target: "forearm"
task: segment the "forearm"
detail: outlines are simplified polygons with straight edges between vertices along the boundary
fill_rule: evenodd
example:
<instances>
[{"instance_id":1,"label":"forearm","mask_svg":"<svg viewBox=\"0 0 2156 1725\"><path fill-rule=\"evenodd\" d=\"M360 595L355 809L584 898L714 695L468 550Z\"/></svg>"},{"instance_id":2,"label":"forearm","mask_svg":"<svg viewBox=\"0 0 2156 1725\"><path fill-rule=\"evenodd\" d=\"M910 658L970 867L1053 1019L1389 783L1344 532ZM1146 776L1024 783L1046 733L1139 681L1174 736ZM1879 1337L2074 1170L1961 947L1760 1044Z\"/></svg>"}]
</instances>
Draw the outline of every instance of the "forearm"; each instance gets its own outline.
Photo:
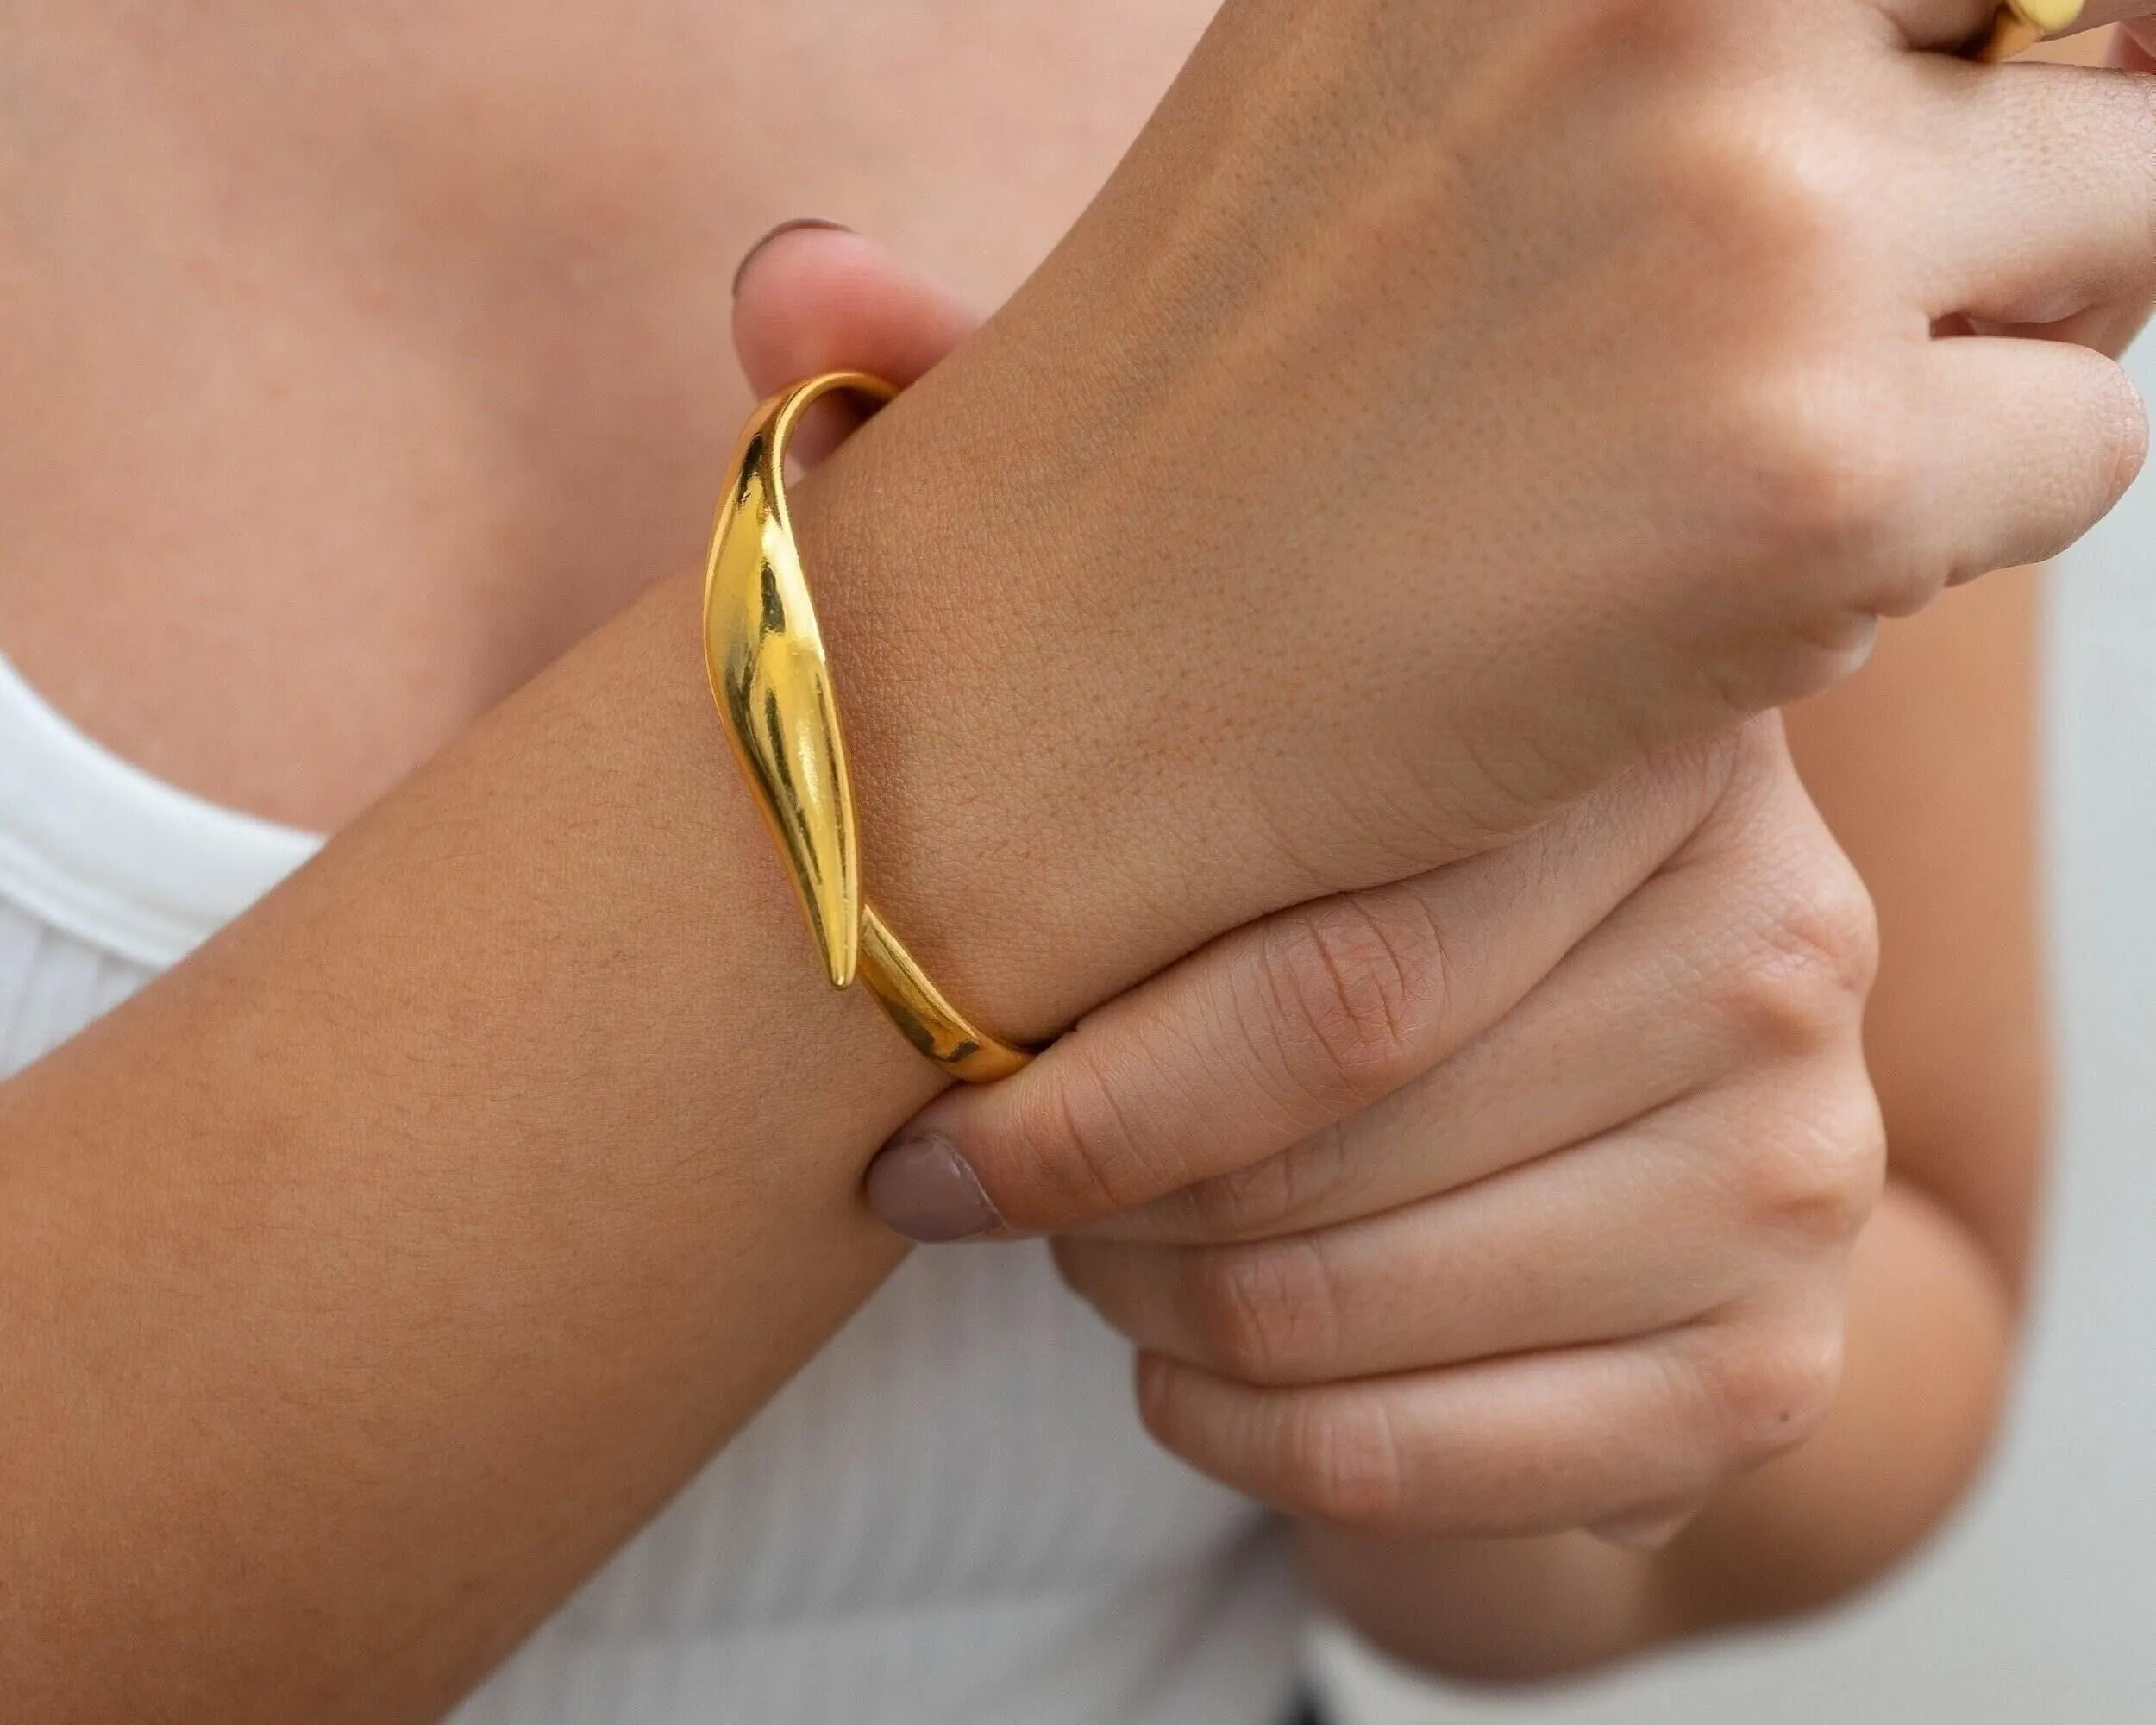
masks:
<instances>
[{"instance_id":1,"label":"forearm","mask_svg":"<svg viewBox=\"0 0 2156 1725\"><path fill-rule=\"evenodd\" d=\"M1621 1550L1583 1534L1516 1541L1382 1542L1313 1523L1302 1530L1307 1565L1327 1602L1376 1643L1413 1665L1471 1680L1532 1681L1621 1659L1663 1643L1745 1622L1820 1608L1873 1581L1911 1552L1957 1502L1979 1467L1997 1423L2011 1365L2015 1312L2003 1276L1969 1231L1920 1191L1893 1182L1856 1255L1844 1387L1823 1427L1805 1445L1730 1489L1664 1551L1649 1555Z\"/></svg>"},{"instance_id":2,"label":"forearm","mask_svg":"<svg viewBox=\"0 0 2156 1725\"><path fill-rule=\"evenodd\" d=\"M692 583L673 581L579 650L330 845L313 866L146 994L0 1090L0 1676L16 1706L44 1720L434 1717L653 1512L818 1347L895 1263L899 1247L860 1202L860 1174L878 1145L939 1083L863 994L827 989L777 858L726 750L703 683ZM1068 938L1045 930L1038 952L979 958L969 979L1000 1023L1052 1022L1071 1007ZM1047 893L1089 867L1082 839L1048 808L1032 829L1051 849L1035 877ZM1112 925L1087 940L1086 963L1134 980L1159 956L1117 945ZM940 829L961 847L975 837L960 809ZM886 703L887 723L926 727L928 717ZM850 687L876 695L873 664Z\"/></svg>"},{"instance_id":3,"label":"forearm","mask_svg":"<svg viewBox=\"0 0 2156 1725\"><path fill-rule=\"evenodd\" d=\"M669 1495L836 1327L896 1259L854 1196L860 1167L882 1132L935 1088L932 1076L862 1002L824 991L698 682L691 594L675 583L541 681L337 842L287 888L143 996L0 1091L0 1276L4 1301L0 1664L16 1703L43 1718L419 1718L436 1713Z\"/></svg>"},{"instance_id":4,"label":"forearm","mask_svg":"<svg viewBox=\"0 0 2156 1725\"><path fill-rule=\"evenodd\" d=\"M830 1335L896 1262L898 1245L860 1201L868 1160L938 1082L863 995L827 990L774 850L727 750L705 685L692 581L657 588L329 845L315 864L159 984L0 1092L0 1679L41 1719L435 1717L654 1512ZM1101 538L1056 534L1051 419L1025 402L1028 347L1011 338L969 349L840 452L797 497L797 524L829 637L861 800L867 888L934 975L988 1026L1018 1038L1047 1032L1213 934L1316 889L1221 758L1150 746L1190 681L1137 673L1087 621ZM1031 552L1054 541L1076 562L1043 572ZM1148 650L1185 658L1180 635Z\"/></svg>"}]
</instances>

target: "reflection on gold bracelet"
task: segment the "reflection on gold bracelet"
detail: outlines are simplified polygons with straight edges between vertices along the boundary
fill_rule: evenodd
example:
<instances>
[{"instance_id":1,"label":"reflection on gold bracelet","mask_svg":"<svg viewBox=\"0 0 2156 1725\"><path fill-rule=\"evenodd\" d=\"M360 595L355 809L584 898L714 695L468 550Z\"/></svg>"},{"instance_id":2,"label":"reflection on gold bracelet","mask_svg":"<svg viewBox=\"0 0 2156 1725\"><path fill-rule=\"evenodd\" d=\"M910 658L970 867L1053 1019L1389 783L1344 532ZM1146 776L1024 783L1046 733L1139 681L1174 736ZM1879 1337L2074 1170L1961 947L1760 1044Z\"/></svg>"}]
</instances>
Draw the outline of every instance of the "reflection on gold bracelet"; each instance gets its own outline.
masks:
<instances>
[{"instance_id":1,"label":"reflection on gold bracelet","mask_svg":"<svg viewBox=\"0 0 2156 1725\"><path fill-rule=\"evenodd\" d=\"M705 653L712 693L726 730L785 856L833 987L863 982L916 1048L961 1081L986 1083L1016 1072L1031 1055L980 1030L951 1006L864 899L855 807L828 663L791 525L784 474L788 443L809 406L840 391L887 403L896 392L888 384L862 373L835 372L799 384L761 405L744 430L718 512L706 571L704 607Z\"/></svg>"}]
</instances>

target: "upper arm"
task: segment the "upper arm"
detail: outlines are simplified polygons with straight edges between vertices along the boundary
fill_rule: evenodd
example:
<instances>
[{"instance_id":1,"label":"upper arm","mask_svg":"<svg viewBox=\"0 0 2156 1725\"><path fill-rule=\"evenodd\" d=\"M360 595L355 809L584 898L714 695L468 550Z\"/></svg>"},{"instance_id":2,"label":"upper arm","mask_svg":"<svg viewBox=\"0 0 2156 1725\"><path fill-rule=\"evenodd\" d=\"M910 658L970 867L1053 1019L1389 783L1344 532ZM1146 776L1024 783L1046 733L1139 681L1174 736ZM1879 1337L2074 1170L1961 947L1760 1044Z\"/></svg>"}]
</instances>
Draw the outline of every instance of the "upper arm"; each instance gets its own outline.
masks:
<instances>
[{"instance_id":1,"label":"upper arm","mask_svg":"<svg viewBox=\"0 0 2156 1725\"><path fill-rule=\"evenodd\" d=\"M1952 593L1921 616L1885 630L1875 659L1856 680L1789 714L1792 750L1815 800L1871 888L1881 918L1882 966L1866 1023L1867 1053L1885 1114L1893 1174L1931 1196L1968 1226L2016 1287L2023 1277L2038 1194L2047 1105L2037 903L2037 651L2040 600L2038 578L2015 571Z\"/></svg>"}]
</instances>

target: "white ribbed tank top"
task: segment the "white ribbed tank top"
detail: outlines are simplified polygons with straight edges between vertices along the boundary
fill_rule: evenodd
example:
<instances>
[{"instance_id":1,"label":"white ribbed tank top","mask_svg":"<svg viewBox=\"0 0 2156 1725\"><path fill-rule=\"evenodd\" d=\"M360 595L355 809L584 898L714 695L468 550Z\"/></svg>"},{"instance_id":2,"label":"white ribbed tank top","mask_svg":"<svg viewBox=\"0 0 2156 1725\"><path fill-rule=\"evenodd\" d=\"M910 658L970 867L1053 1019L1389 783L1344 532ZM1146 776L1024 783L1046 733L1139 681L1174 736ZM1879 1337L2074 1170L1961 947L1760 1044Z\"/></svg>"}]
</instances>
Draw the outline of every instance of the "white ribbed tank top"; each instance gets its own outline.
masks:
<instances>
[{"instance_id":1,"label":"white ribbed tank top","mask_svg":"<svg viewBox=\"0 0 2156 1725\"><path fill-rule=\"evenodd\" d=\"M1169 1458L1145 1438L1132 1411L1126 1347L1063 1289L1038 1244L918 1252L792 1384L454 1716L459 1725L1267 1725L1284 1716L1300 1640L1300 1605L1281 1539L1261 1511ZM315 837L209 805L133 768L71 728L0 657L0 1076L33 1061L191 950L313 854Z\"/></svg>"}]
</instances>

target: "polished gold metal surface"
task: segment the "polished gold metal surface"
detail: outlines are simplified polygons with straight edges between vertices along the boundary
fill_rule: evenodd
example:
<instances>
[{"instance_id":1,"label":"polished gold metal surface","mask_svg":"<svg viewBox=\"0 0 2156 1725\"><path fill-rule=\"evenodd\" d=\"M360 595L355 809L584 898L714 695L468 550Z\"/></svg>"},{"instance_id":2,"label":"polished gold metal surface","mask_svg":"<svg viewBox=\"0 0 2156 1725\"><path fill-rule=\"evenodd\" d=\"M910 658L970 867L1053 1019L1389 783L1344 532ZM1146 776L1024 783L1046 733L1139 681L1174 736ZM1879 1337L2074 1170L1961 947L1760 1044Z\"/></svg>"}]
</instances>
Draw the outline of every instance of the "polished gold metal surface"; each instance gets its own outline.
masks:
<instances>
[{"instance_id":1,"label":"polished gold metal surface","mask_svg":"<svg viewBox=\"0 0 2156 1725\"><path fill-rule=\"evenodd\" d=\"M1969 51L1975 59L1995 62L2014 57L2049 36L2072 28L2085 9L2085 0L2002 0L1990 28Z\"/></svg>"},{"instance_id":2,"label":"polished gold metal surface","mask_svg":"<svg viewBox=\"0 0 2156 1725\"><path fill-rule=\"evenodd\" d=\"M864 982L914 1047L964 1082L986 1082L1011 1075L1031 1057L980 1030L950 1005L866 901L862 884L857 823L828 662L791 525L784 472L789 441L806 411L824 396L843 392L887 403L893 386L862 373L835 373L812 379L772 398L755 411L743 435L713 533L704 593L705 655L713 696L736 751L780 846L833 987Z\"/></svg>"},{"instance_id":3,"label":"polished gold metal surface","mask_svg":"<svg viewBox=\"0 0 2156 1725\"><path fill-rule=\"evenodd\" d=\"M874 910L863 905L860 975L908 1040L923 1054L965 1082L987 1083L1011 1076L1028 1063L1031 1054L979 1031L944 998Z\"/></svg>"},{"instance_id":4,"label":"polished gold metal surface","mask_svg":"<svg viewBox=\"0 0 2156 1725\"><path fill-rule=\"evenodd\" d=\"M849 388L887 401L892 391L874 379L841 375L819 379L763 403L744 430L715 528L705 589L705 645L713 693L737 753L786 855L830 982L837 988L851 985L859 963L861 890L857 828L826 656L791 526L783 475L786 447L800 415L822 395Z\"/></svg>"}]
</instances>

